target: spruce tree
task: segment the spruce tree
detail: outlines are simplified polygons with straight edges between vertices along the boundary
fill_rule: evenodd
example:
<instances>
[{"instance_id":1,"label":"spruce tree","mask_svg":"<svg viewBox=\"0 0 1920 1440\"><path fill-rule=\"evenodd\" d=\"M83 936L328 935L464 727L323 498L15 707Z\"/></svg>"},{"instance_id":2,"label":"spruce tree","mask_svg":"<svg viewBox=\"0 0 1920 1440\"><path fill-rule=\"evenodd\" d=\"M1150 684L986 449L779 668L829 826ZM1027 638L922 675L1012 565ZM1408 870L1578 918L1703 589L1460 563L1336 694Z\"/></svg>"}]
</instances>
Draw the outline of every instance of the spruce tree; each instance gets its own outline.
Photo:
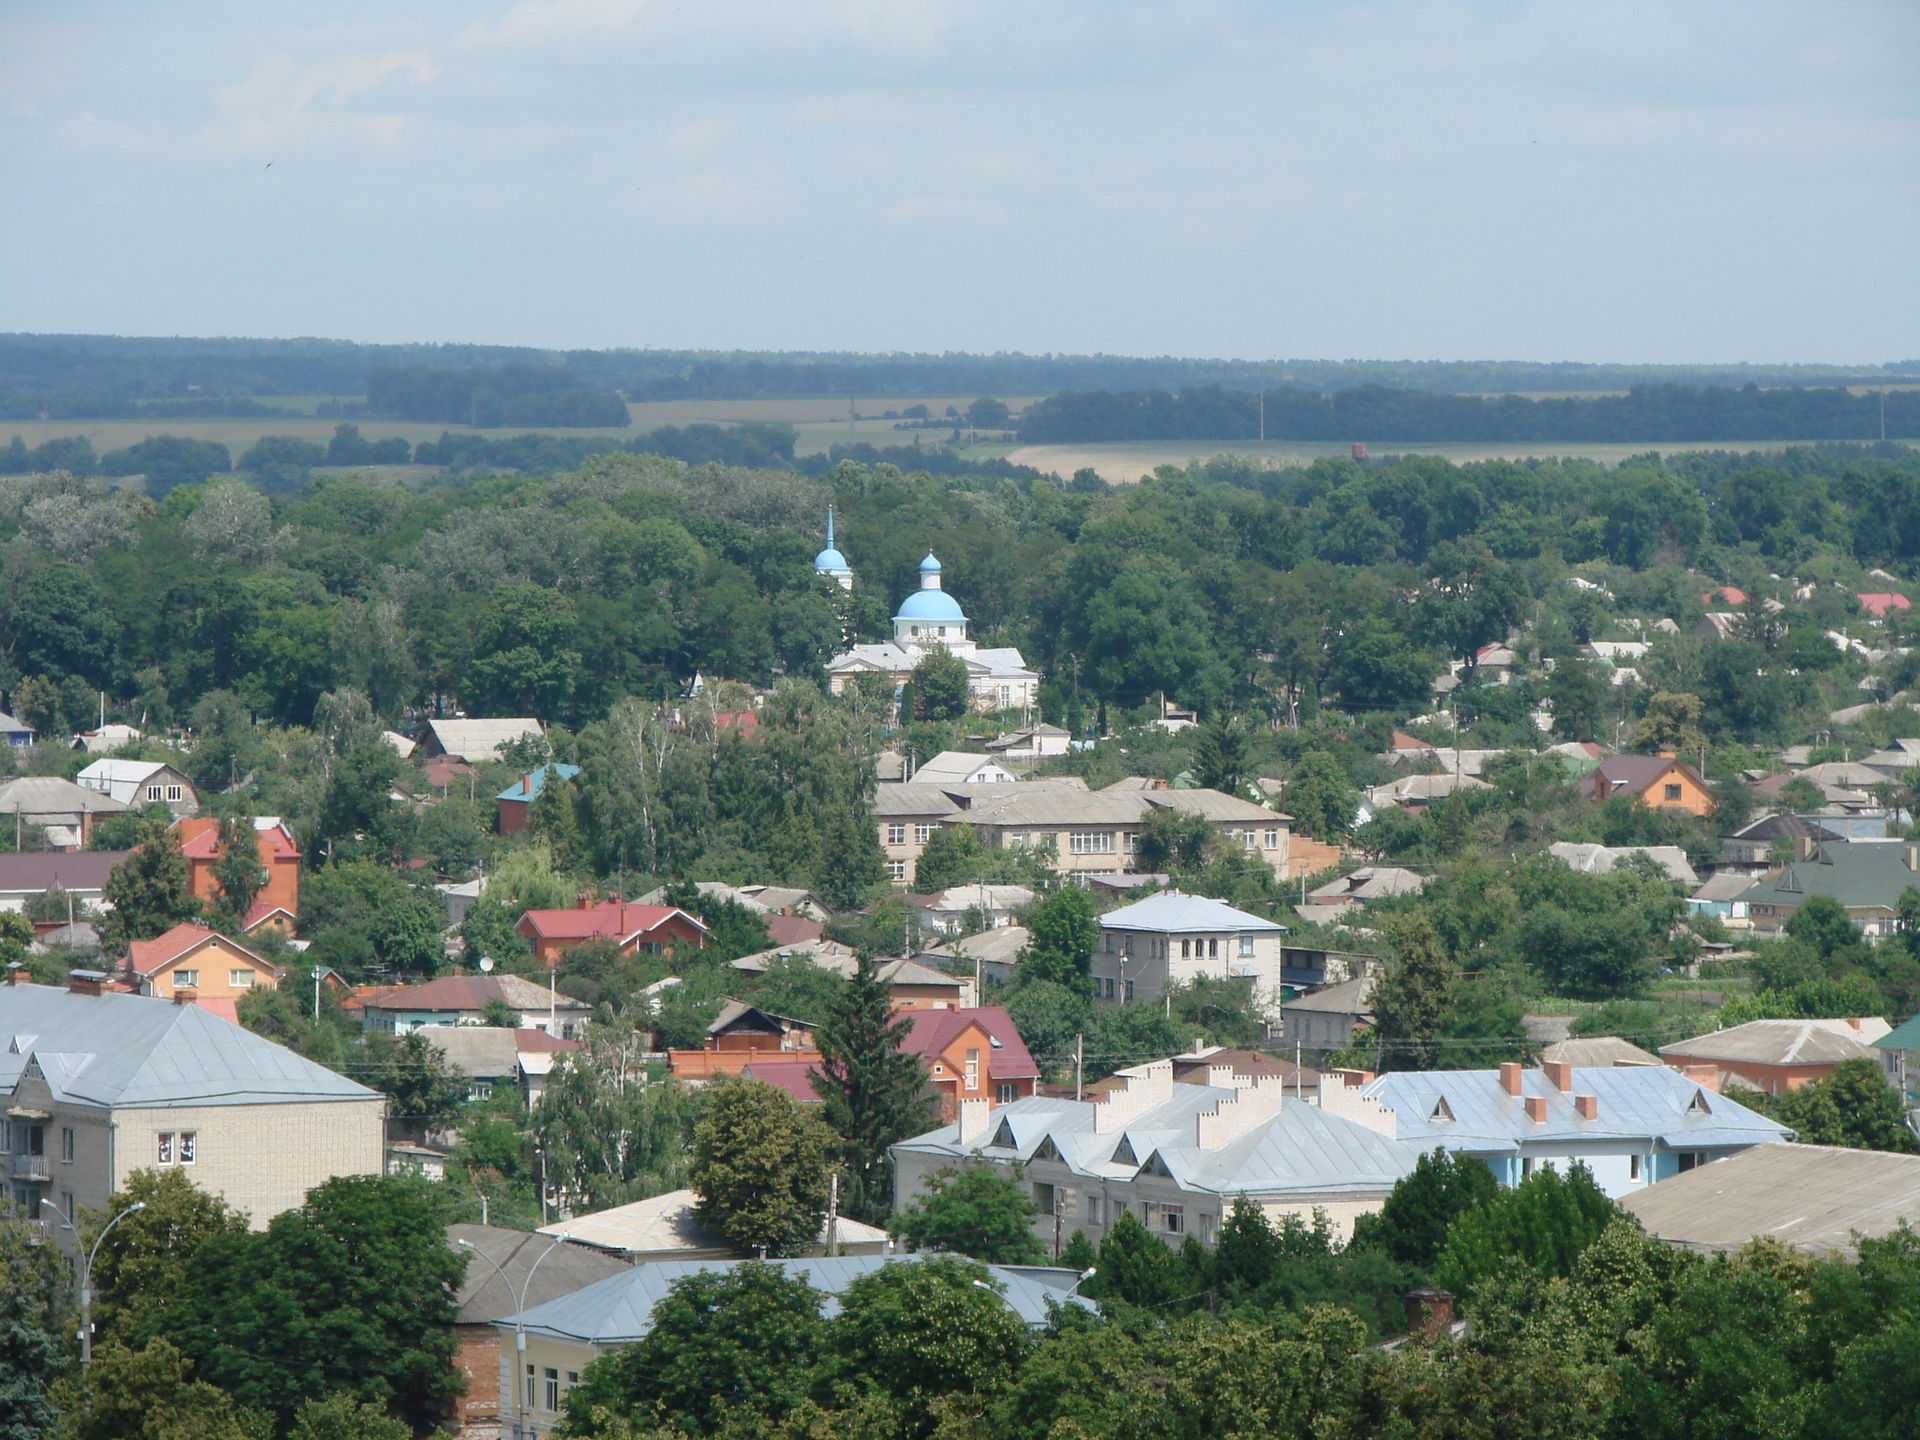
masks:
<instances>
[{"instance_id":1,"label":"spruce tree","mask_svg":"<svg viewBox=\"0 0 1920 1440\"><path fill-rule=\"evenodd\" d=\"M246 817L228 816L219 821L219 854L211 872L220 892L214 908L216 918L224 926L237 929L253 905L266 876L259 860L258 843L253 825Z\"/></svg>"},{"instance_id":2,"label":"spruce tree","mask_svg":"<svg viewBox=\"0 0 1920 1440\"><path fill-rule=\"evenodd\" d=\"M1440 1050L1436 1042L1454 998L1458 977L1430 917L1421 912L1397 919L1387 930L1390 954L1385 976L1374 993L1381 1070L1426 1070L1435 1068Z\"/></svg>"},{"instance_id":3,"label":"spruce tree","mask_svg":"<svg viewBox=\"0 0 1920 1440\"><path fill-rule=\"evenodd\" d=\"M110 871L103 887L103 898L113 907L105 920L104 937L110 946L123 950L128 941L154 938L180 922L201 918L202 904L191 894L189 865L169 834L170 816L156 815L141 822L133 852Z\"/></svg>"},{"instance_id":4,"label":"spruce tree","mask_svg":"<svg viewBox=\"0 0 1920 1440\"><path fill-rule=\"evenodd\" d=\"M892 1144L932 1128L937 1117L937 1099L916 1056L898 1049L910 1026L893 1012L887 986L878 978L871 953L861 951L854 971L814 1036L824 1061L811 1080L829 1125L839 1136L844 1179L841 1208L856 1218L877 1224L891 1209L893 1169L888 1150Z\"/></svg>"},{"instance_id":5,"label":"spruce tree","mask_svg":"<svg viewBox=\"0 0 1920 1440\"><path fill-rule=\"evenodd\" d=\"M869 818L846 808L832 816L825 829L815 876L815 888L826 903L836 909L858 909L887 878L884 856L880 849L877 833Z\"/></svg>"}]
</instances>

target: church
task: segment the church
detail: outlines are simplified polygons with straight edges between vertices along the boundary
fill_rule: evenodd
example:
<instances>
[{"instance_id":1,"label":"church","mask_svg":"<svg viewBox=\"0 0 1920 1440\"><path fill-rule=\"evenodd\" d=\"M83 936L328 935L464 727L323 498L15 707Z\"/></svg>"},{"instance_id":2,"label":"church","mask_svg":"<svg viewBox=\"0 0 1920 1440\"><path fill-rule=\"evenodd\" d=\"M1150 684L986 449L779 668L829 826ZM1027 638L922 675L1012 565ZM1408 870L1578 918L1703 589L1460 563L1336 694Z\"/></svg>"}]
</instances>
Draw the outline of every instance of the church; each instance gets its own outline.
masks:
<instances>
[{"instance_id":1,"label":"church","mask_svg":"<svg viewBox=\"0 0 1920 1440\"><path fill-rule=\"evenodd\" d=\"M920 564L920 586L904 600L892 619L893 637L889 643L854 643L826 666L830 689L838 695L856 675L886 674L898 688L908 680L917 663L936 646L942 646L966 666L974 708L981 710L1027 709L1035 705L1039 674L1027 668L1020 650L1013 648L980 648L968 635L969 620L955 599L944 589L941 563L930 552ZM828 516L828 544L815 559L816 574L850 592L854 575L844 555L834 544L832 513Z\"/></svg>"}]
</instances>

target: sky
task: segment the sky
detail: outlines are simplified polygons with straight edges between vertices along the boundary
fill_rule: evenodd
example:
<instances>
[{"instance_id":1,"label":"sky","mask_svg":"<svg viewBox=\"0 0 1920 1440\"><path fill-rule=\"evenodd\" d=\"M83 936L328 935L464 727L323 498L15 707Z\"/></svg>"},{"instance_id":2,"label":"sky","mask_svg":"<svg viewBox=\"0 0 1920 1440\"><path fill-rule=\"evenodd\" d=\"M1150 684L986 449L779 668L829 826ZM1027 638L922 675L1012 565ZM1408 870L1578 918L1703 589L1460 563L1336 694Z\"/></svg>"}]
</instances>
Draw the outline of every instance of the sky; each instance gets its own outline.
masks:
<instances>
[{"instance_id":1,"label":"sky","mask_svg":"<svg viewBox=\"0 0 1920 1440\"><path fill-rule=\"evenodd\" d=\"M549 346L1098 353L1241 357L1876 363L1920 357L1920 8L1910 0L1395 0L332 0L327 4L0 0L0 331L325 337Z\"/></svg>"}]
</instances>

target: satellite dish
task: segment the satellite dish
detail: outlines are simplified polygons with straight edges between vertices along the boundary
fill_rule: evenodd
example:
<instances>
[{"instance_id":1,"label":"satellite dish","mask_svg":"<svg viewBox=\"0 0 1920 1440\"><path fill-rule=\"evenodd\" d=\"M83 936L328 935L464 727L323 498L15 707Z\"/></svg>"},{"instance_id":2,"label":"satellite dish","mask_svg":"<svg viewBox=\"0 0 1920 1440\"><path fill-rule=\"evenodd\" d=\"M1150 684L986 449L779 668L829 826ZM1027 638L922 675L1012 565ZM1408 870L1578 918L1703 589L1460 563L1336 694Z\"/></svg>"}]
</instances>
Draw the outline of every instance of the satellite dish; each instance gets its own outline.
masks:
<instances>
[{"instance_id":1,"label":"satellite dish","mask_svg":"<svg viewBox=\"0 0 1920 1440\"><path fill-rule=\"evenodd\" d=\"M479 967L482 972L492 972L495 963L492 958L483 956L478 963Z\"/></svg>"}]
</instances>

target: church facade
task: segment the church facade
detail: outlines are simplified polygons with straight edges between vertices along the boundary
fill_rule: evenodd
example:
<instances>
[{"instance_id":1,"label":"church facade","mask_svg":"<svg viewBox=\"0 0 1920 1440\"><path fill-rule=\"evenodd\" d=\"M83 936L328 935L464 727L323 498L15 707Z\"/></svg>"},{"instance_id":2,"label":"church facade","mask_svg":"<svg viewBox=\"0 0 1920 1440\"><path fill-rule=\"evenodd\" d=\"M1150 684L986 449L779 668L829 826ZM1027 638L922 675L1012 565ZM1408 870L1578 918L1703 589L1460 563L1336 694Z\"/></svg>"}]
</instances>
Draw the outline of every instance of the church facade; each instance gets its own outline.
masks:
<instances>
[{"instance_id":1,"label":"church facade","mask_svg":"<svg viewBox=\"0 0 1920 1440\"><path fill-rule=\"evenodd\" d=\"M944 589L941 563L929 552L919 567L920 587L905 599L892 619L893 637L889 642L852 644L826 666L832 693L841 694L854 677L864 674L886 674L897 688L909 679L916 664L937 647L943 647L965 665L974 707L979 710L1028 709L1036 703L1040 675L1028 668L1018 648L980 648L969 635L969 621L956 600ZM830 516L828 546L814 560L817 574L844 589L852 589L853 575L843 554L834 546Z\"/></svg>"}]
</instances>

